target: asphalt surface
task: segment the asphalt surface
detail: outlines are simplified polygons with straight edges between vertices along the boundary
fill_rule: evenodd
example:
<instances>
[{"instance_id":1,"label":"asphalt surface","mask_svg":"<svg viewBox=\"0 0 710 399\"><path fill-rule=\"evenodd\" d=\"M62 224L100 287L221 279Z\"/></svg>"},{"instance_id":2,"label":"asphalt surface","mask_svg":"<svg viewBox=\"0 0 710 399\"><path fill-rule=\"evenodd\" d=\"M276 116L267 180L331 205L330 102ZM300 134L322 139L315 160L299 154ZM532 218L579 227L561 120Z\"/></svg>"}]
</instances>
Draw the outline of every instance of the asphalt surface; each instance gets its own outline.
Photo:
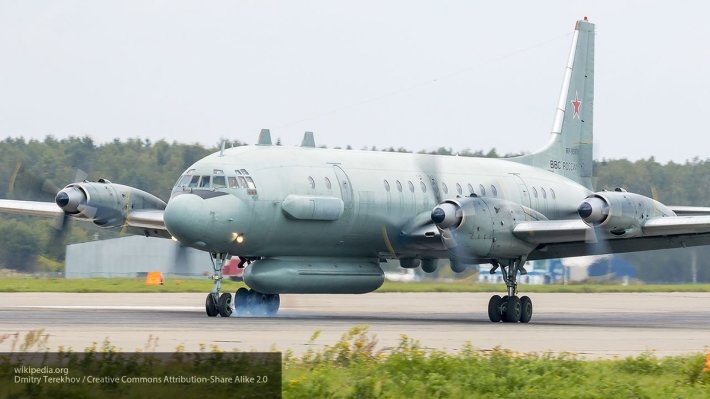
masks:
<instances>
[{"instance_id":1,"label":"asphalt surface","mask_svg":"<svg viewBox=\"0 0 710 399\"><path fill-rule=\"evenodd\" d=\"M710 350L710 293L531 294L535 312L530 324L490 323L487 317L487 303L491 293L374 293L362 295L282 295L279 315L275 317L252 317L208 318L204 312L205 294L124 294L0 293L0 351L17 350L28 332L42 329L42 348L57 349L61 347L81 351L95 342L100 346L107 340L120 351L146 350L172 352L180 345L187 351L216 346L223 350L291 350L296 354L334 344L352 326L367 325L371 334L376 335L380 348L396 347L403 335L420 341L423 347L453 352L459 351L466 342L484 351L499 347L521 352L571 352L589 358L623 357L649 351L663 357ZM321 333L314 342L310 339L317 330Z\"/></svg>"}]
</instances>

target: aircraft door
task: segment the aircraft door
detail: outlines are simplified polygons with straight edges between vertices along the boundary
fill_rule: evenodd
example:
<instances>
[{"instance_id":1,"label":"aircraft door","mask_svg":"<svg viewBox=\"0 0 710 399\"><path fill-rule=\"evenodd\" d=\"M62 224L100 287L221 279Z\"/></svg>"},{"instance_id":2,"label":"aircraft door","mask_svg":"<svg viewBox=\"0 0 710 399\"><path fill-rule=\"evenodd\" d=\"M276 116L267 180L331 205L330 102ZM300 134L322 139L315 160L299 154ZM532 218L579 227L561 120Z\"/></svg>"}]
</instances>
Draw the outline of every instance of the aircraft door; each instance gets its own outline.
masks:
<instances>
[{"instance_id":1,"label":"aircraft door","mask_svg":"<svg viewBox=\"0 0 710 399\"><path fill-rule=\"evenodd\" d=\"M513 176L519 192L520 194L520 203L524 206L531 208L531 200L529 191L527 185L521 177L516 173L511 173L512 177Z\"/></svg>"},{"instance_id":2,"label":"aircraft door","mask_svg":"<svg viewBox=\"0 0 710 399\"><path fill-rule=\"evenodd\" d=\"M347 175L343 169L338 165L333 165L335 174L340 188L341 193L341 197L344 203L344 208L346 213L351 212L353 204L352 200L353 198L353 192L350 181Z\"/></svg>"}]
</instances>

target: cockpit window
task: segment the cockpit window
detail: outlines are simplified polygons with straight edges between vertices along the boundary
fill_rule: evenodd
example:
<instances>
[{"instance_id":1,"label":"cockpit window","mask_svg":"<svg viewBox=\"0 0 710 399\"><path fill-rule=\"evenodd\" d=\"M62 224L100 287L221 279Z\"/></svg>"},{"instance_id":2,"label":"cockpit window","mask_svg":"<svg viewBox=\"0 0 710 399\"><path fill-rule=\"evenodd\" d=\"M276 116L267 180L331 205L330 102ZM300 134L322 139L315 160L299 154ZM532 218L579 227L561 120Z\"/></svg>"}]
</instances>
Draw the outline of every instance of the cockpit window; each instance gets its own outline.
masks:
<instances>
[{"instance_id":1,"label":"cockpit window","mask_svg":"<svg viewBox=\"0 0 710 399\"><path fill-rule=\"evenodd\" d=\"M209 188L210 186L210 184L211 176L202 176L199 187L202 188Z\"/></svg>"},{"instance_id":2,"label":"cockpit window","mask_svg":"<svg viewBox=\"0 0 710 399\"><path fill-rule=\"evenodd\" d=\"M198 187L199 179L200 181L200 176L195 175L197 176L192 176L192 177L189 183L188 187L193 188Z\"/></svg>"},{"instance_id":3,"label":"cockpit window","mask_svg":"<svg viewBox=\"0 0 710 399\"><path fill-rule=\"evenodd\" d=\"M220 169L213 169L213 174L217 175L221 175L224 174L224 171Z\"/></svg>"},{"instance_id":4,"label":"cockpit window","mask_svg":"<svg viewBox=\"0 0 710 399\"><path fill-rule=\"evenodd\" d=\"M252 178L247 176L246 178L247 188L252 190L257 188L256 187L254 181Z\"/></svg>"},{"instance_id":5,"label":"cockpit window","mask_svg":"<svg viewBox=\"0 0 710 399\"><path fill-rule=\"evenodd\" d=\"M241 171L237 169L236 171L235 169L235 173L238 175L241 175L242 174Z\"/></svg>"},{"instance_id":6,"label":"cockpit window","mask_svg":"<svg viewBox=\"0 0 710 399\"><path fill-rule=\"evenodd\" d=\"M229 176L228 178L228 182L229 188L238 188L237 178L233 176Z\"/></svg>"},{"instance_id":7,"label":"cockpit window","mask_svg":"<svg viewBox=\"0 0 710 399\"><path fill-rule=\"evenodd\" d=\"M247 187L246 179L242 176L237 176L238 178L239 186L245 188Z\"/></svg>"},{"instance_id":8,"label":"cockpit window","mask_svg":"<svg viewBox=\"0 0 710 399\"><path fill-rule=\"evenodd\" d=\"M185 175L181 177L176 184L176 187L182 186L186 186L190 181L192 177L191 175Z\"/></svg>"},{"instance_id":9,"label":"cockpit window","mask_svg":"<svg viewBox=\"0 0 710 399\"><path fill-rule=\"evenodd\" d=\"M245 169L240 169L240 170L243 175L249 175L248 171Z\"/></svg>"},{"instance_id":10,"label":"cockpit window","mask_svg":"<svg viewBox=\"0 0 710 399\"><path fill-rule=\"evenodd\" d=\"M226 180L225 176L224 176L218 175L220 176L214 176L213 179L213 188L226 188Z\"/></svg>"}]
</instances>

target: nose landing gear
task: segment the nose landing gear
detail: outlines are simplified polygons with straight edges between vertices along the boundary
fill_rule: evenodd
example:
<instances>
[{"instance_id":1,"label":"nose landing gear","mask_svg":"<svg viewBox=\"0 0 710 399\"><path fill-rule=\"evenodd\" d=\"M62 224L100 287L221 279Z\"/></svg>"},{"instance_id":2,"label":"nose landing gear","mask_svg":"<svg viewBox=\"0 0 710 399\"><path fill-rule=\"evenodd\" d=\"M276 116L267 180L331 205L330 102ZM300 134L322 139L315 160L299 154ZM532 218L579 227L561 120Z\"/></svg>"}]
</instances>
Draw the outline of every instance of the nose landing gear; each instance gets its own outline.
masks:
<instances>
[{"instance_id":1,"label":"nose landing gear","mask_svg":"<svg viewBox=\"0 0 710 399\"><path fill-rule=\"evenodd\" d=\"M219 315L222 317L230 317L235 310L237 315L272 316L277 313L280 305L280 298L278 294L265 294L249 289L243 287L238 289L235 294L233 302L231 293L222 293L220 296L221 286L221 282L223 278L223 268L227 255L226 253L210 253L214 274L212 275L213 287L211 291L206 297L205 308L207 316L212 317Z\"/></svg>"}]
</instances>

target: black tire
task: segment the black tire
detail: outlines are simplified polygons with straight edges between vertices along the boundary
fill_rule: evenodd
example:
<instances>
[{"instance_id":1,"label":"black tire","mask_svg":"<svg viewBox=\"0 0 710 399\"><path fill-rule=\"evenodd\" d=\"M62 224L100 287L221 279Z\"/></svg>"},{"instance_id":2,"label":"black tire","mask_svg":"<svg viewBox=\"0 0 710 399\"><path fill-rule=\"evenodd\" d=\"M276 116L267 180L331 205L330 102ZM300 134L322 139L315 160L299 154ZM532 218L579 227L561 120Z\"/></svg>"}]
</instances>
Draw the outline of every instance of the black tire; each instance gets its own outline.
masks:
<instances>
[{"instance_id":1,"label":"black tire","mask_svg":"<svg viewBox=\"0 0 710 399\"><path fill-rule=\"evenodd\" d=\"M213 294L211 293L207 295L207 296L205 304L206 314L210 317L216 317L219 313L215 299Z\"/></svg>"},{"instance_id":2,"label":"black tire","mask_svg":"<svg viewBox=\"0 0 710 399\"><path fill-rule=\"evenodd\" d=\"M494 295L489 299L488 309L489 321L496 323L501 321L501 308L502 298L498 295Z\"/></svg>"},{"instance_id":3,"label":"black tire","mask_svg":"<svg viewBox=\"0 0 710 399\"><path fill-rule=\"evenodd\" d=\"M274 315L278 312L280 304L280 298L279 294L269 294L271 295L267 295L266 310L266 314L270 316Z\"/></svg>"},{"instance_id":4,"label":"black tire","mask_svg":"<svg viewBox=\"0 0 710 399\"><path fill-rule=\"evenodd\" d=\"M218 304L218 309L220 316L225 317L230 317L232 313L232 297L230 293L224 293L219 297Z\"/></svg>"},{"instance_id":5,"label":"black tire","mask_svg":"<svg viewBox=\"0 0 710 399\"><path fill-rule=\"evenodd\" d=\"M505 322L517 323L521 318L521 303L520 299L516 296L512 296L507 299L505 312L503 318Z\"/></svg>"},{"instance_id":6,"label":"black tire","mask_svg":"<svg viewBox=\"0 0 710 399\"><path fill-rule=\"evenodd\" d=\"M527 323L531 320L533 312L533 308L531 299L527 296L523 296L520 300L521 304L521 310L520 323Z\"/></svg>"},{"instance_id":7,"label":"black tire","mask_svg":"<svg viewBox=\"0 0 710 399\"><path fill-rule=\"evenodd\" d=\"M249 302L249 290L244 287L240 287L235 293L234 300L235 310L238 315L245 315L249 313L248 300Z\"/></svg>"}]
</instances>

